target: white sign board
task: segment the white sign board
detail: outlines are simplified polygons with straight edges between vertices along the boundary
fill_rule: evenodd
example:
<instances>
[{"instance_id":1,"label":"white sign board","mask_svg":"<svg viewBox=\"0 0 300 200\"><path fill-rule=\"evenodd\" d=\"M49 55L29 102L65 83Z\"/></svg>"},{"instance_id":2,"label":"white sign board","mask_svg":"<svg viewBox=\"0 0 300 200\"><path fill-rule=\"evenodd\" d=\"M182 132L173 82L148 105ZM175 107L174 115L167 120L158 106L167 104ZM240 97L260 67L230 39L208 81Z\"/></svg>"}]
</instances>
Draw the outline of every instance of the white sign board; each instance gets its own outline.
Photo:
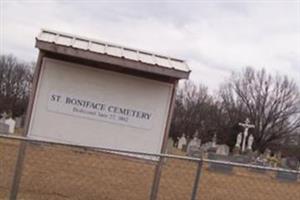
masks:
<instances>
[{"instance_id":1,"label":"white sign board","mask_svg":"<svg viewBox=\"0 0 300 200\"><path fill-rule=\"evenodd\" d=\"M43 61L34 103L28 134L29 137L42 140L98 147L153 153L160 153L165 132L172 93L173 86L172 84L134 76L67 62L60 61L44 57Z\"/></svg>"}]
</instances>

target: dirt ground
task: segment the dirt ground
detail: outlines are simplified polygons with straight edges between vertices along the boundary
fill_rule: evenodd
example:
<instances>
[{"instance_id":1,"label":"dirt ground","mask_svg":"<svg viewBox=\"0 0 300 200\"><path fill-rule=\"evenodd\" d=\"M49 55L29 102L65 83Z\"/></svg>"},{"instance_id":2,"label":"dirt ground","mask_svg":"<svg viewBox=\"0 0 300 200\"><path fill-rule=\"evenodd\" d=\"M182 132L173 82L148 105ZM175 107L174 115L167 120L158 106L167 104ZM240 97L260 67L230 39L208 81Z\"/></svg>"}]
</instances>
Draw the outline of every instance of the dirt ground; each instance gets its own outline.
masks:
<instances>
[{"instance_id":1,"label":"dirt ground","mask_svg":"<svg viewBox=\"0 0 300 200\"><path fill-rule=\"evenodd\" d=\"M19 197L18 199L31 200L65 200L69 199L100 200L121 200L119 199L138 200L149 199L155 168L154 162L147 162L118 155L101 152L88 151L80 149L51 145L43 145L31 143L27 145L24 169L22 175ZM199 200L300 200L300 182L282 182L277 180L274 172L261 173L250 171L249 169L235 168L232 174L223 174L209 170L208 164L205 164L202 170L197 196ZM173 200L181 200L190 199L197 169L197 163L171 159L167 159L164 163L160 184L158 199ZM11 185L19 142L0 138L0 200L8 199L9 191Z\"/></svg>"}]
</instances>

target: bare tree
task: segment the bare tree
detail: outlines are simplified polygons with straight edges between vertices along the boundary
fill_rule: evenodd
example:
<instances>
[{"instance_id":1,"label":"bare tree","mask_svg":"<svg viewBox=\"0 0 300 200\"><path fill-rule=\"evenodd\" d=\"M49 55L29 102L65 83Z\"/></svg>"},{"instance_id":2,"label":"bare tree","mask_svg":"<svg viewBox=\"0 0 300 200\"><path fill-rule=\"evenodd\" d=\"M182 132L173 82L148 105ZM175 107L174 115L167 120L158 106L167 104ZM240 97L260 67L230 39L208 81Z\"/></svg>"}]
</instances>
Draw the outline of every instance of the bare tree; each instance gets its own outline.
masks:
<instances>
[{"instance_id":1,"label":"bare tree","mask_svg":"<svg viewBox=\"0 0 300 200\"><path fill-rule=\"evenodd\" d=\"M222 98L224 110L226 111L229 121L234 122L232 121L242 120L248 116L255 125L255 128L253 132L255 139L254 148L263 151L267 145L273 142L279 141L294 134L300 126L300 110L299 106L300 97L299 90L294 82L285 76L273 76L266 73L264 69L262 70L256 71L252 68L248 67L241 73L234 73L231 78L231 80L221 89L220 93Z\"/></svg>"},{"instance_id":2,"label":"bare tree","mask_svg":"<svg viewBox=\"0 0 300 200\"><path fill-rule=\"evenodd\" d=\"M24 113L27 105L30 88L32 79L32 75L33 63L30 64L17 60L17 58L11 55L0 55L0 112L6 111L7 112L12 112L16 116L20 115Z\"/></svg>"},{"instance_id":3,"label":"bare tree","mask_svg":"<svg viewBox=\"0 0 300 200\"><path fill-rule=\"evenodd\" d=\"M171 126L171 130L170 135L175 139L185 133L190 139L197 130L201 139L205 141L211 138L213 134L212 132L215 131L216 123L214 116L216 109L214 101L212 96L208 94L208 90L206 86L200 84L196 85L190 81L186 81L178 90L173 118Z\"/></svg>"}]
</instances>

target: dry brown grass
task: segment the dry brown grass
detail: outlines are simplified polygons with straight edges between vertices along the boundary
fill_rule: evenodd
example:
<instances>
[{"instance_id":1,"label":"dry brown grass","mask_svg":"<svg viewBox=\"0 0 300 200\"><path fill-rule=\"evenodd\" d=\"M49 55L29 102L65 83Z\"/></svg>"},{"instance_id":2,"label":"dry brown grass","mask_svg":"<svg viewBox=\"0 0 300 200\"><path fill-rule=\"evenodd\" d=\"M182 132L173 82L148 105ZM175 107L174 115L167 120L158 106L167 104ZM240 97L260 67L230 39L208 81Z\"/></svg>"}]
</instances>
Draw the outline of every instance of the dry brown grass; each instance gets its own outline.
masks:
<instances>
[{"instance_id":1,"label":"dry brown grass","mask_svg":"<svg viewBox=\"0 0 300 200\"><path fill-rule=\"evenodd\" d=\"M121 200L119 199L139 200L148 199L154 174L155 166L153 163L111 154L107 153L86 151L74 148L69 148L58 146L48 145L28 144L26 153L25 164L21 184L19 199L38 200L45 199L53 200L80 199L92 199ZM285 182L280 182L275 179L275 173L270 172L263 174L252 172L246 169L239 169L235 168L232 175L223 174L210 171L207 164L205 164L202 172L201 181L199 186L198 199L203 200L300 200L300 182L291 183ZM171 200L178 199L190 199L191 194L197 168L197 164L193 162L169 159L164 163L158 197L161 199ZM12 177L19 142L0 139L0 199L7 199Z\"/></svg>"}]
</instances>

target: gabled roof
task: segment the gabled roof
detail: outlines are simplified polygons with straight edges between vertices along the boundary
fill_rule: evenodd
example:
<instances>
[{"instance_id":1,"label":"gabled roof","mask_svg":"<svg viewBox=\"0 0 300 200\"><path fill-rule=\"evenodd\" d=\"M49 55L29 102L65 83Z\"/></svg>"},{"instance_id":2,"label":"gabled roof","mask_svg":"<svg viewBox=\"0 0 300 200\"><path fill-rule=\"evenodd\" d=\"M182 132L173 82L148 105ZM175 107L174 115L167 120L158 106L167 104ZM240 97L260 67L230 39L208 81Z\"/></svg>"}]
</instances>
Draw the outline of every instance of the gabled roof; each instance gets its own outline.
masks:
<instances>
[{"instance_id":1,"label":"gabled roof","mask_svg":"<svg viewBox=\"0 0 300 200\"><path fill-rule=\"evenodd\" d=\"M39 49L65 55L82 58L84 59L107 63L140 71L167 76L179 79L184 78L188 78L190 71L185 61L178 59L160 55L146 51L129 48L118 45L74 35L43 29L36 39L36 45Z\"/></svg>"}]
</instances>

